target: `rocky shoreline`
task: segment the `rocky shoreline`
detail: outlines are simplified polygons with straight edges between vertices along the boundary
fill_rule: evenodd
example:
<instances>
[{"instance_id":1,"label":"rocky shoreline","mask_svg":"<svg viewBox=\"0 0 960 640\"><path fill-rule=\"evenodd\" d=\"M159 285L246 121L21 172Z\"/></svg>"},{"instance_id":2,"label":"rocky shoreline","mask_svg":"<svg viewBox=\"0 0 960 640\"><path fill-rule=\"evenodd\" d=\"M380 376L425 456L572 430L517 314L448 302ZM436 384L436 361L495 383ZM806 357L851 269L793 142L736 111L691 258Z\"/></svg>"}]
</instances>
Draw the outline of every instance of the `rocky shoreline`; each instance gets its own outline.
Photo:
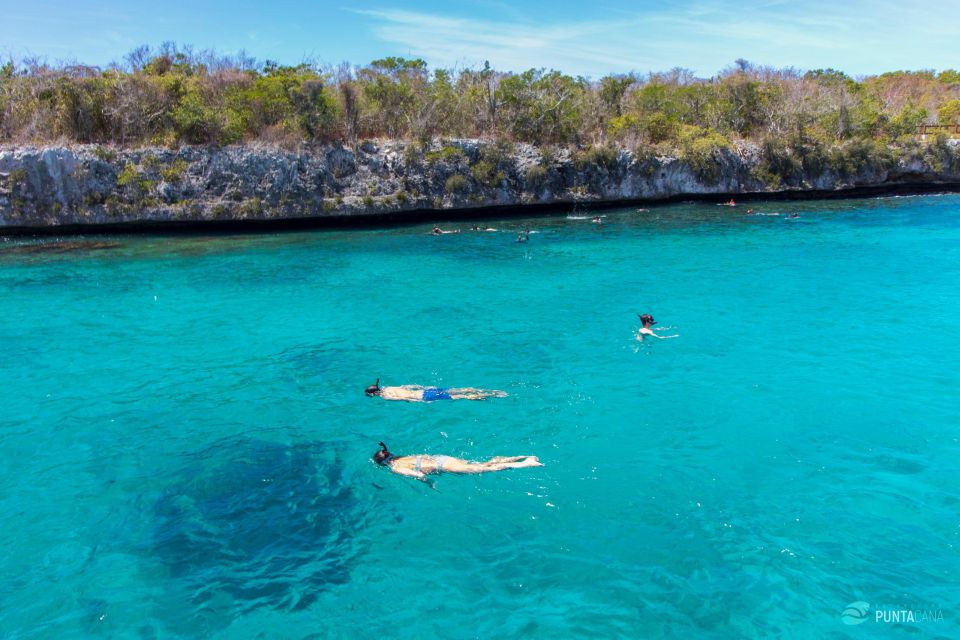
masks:
<instances>
[{"instance_id":1,"label":"rocky shoreline","mask_svg":"<svg viewBox=\"0 0 960 640\"><path fill-rule=\"evenodd\" d=\"M0 147L0 234L124 231L218 227L248 228L361 224L461 217L486 213L523 214L585 204L592 207L684 200L738 197L788 198L873 195L960 190L960 140L950 140L934 153L892 149L889 162L836 167L829 164L772 176L760 149L748 143L712 151L706 158L694 159L661 155L637 155L633 150L604 147L580 149L512 145L468 139L436 141L427 145L397 141L366 141L355 149L339 146L316 147L297 152L267 146L201 147L122 149L93 145Z\"/></svg>"}]
</instances>

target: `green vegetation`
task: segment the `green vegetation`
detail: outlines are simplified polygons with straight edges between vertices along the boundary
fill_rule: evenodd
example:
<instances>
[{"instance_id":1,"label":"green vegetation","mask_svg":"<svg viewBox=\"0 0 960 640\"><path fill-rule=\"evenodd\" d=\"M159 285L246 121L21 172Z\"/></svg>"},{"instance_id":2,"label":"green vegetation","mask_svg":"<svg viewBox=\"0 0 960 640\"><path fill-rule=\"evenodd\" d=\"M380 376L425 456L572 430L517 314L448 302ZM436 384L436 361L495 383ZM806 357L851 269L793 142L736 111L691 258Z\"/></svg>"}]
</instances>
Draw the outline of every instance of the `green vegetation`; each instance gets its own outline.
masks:
<instances>
[{"instance_id":1,"label":"green vegetation","mask_svg":"<svg viewBox=\"0 0 960 640\"><path fill-rule=\"evenodd\" d=\"M160 170L160 174L164 181L173 184L179 183L182 179L187 167L186 161L182 159L177 159L174 162Z\"/></svg>"},{"instance_id":2,"label":"green vegetation","mask_svg":"<svg viewBox=\"0 0 960 640\"><path fill-rule=\"evenodd\" d=\"M113 216L118 216L122 214L122 206L119 200L116 196L109 196L105 201L105 205L108 215Z\"/></svg>"},{"instance_id":3,"label":"green vegetation","mask_svg":"<svg viewBox=\"0 0 960 640\"><path fill-rule=\"evenodd\" d=\"M151 154L146 154L141 161L142 166L147 169L156 169L162 164L160 158L155 155Z\"/></svg>"},{"instance_id":4,"label":"green vegetation","mask_svg":"<svg viewBox=\"0 0 960 640\"><path fill-rule=\"evenodd\" d=\"M99 159L105 162L112 163L116 158L116 152L111 149L106 148L99 144L94 150L94 155Z\"/></svg>"},{"instance_id":5,"label":"green vegetation","mask_svg":"<svg viewBox=\"0 0 960 640\"><path fill-rule=\"evenodd\" d=\"M127 163L118 175L117 178L117 185L123 187L135 183L139 178L140 174L136 166L132 163Z\"/></svg>"},{"instance_id":6,"label":"green vegetation","mask_svg":"<svg viewBox=\"0 0 960 640\"><path fill-rule=\"evenodd\" d=\"M124 64L105 68L12 61L0 66L0 141L48 143L62 140L97 144L92 153L105 162L116 161L115 147L193 144L220 145L258 141L287 147L331 143L359 146L384 137L407 140L404 162L456 165L458 172L445 180L447 194L465 193L471 183L496 189L512 171L511 143L538 144L542 162L527 169L524 179L527 189L539 189L565 146L577 168L615 169L620 152L630 149L638 163L662 154L682 158L704 179L715 178L724 160L745 140L761 148L761 161L753 176L773 186L799 184L803 177L831 169L843 177L890 167L892 145L945 168L954 161L946 140L933 136L924 146L916 143L920 124L960 125L960 71L900 71L856 80L832 68L804 72L755 66L742 60L712 78L698 78L684 69L644 75L611 75L595 81L541 68L506 74L489 67L461 70L429 69L422 60L388 57L360 67L285 66L165 44L155 51L143 46L128 55ZM116 177L127 204L148 201L157 182L180 183L188 166L183 160L163 161L164 154L146 153L138 164L127 164ZM479 137L493 142L479 147L479 157L454 142L436 146L436 140ZM259 214L264 206L227 193L238 211ZM400 206L409 200L405 192L393 197ZM387 195L373 189L363 201ZM10 174L10 189L24 177ZM349 174L353 169L345 163L336 173Z\"/></svg>"},{"instance_id":7,"label":"green vegetation","mask_svg":"<svg viewBox=\"0 0 960 640\"><path fill-rule=\"evenodd\" d=\"M147 196L156 185L156 181L152 180L142 171L140 167L128 162L120 172L117 177L117 185L122 188L127 188L128 194L132 195L133 199L143 204L147 204L145 200ZM155 156L147 156L148 159Z\"/></svg>"},{"instance_id":8,"label":"green vegetation","mask_svg":"<svg viewBox=\"0 0 960 640\"><path fill-rule=\"evenodd\" d=\"M22 168L16 168L9 172L7 177L8 185L7 189L11 192L14 192L20 184L26 180L27 174L26 170Z\"/></svg>"},{"instance_id":9,"label":"green vegetation","mask_svg":"<svg viewBox=\"0 0 960 640\"><path fill-rule=\"evenodd\" d=\"M682 125L677 140L680 150L680 155L694 170L701 179L708 180L714 180L719 176L721 154L732 147L730 141L724 136L716 131L692 125Z\"/></svg>"},{"instance_id":10,"label":"green vegetation","mask_svg":"<svg viewBox=\"0 0 960 640\"><path fill-rule=\"evenodd\" d=\"M131 53L124 64L104 69L79 65L53 66L33 61L0 65L0 141L47 142L65 138L74 142L123 145L226 144L256 140L288 146L333 142L354 144L381 136L416 141L423 147L437 137L484 137L514 142L605 147L665 146L703 157L706 147L688 148L690 135L707 136L711 148L720 148L719 139L774 140L786 146L817 144L831 145L857 139L889 143L906 134L914 134L921 123L957 124L960 120L960 73L954 70L887 73L857 81L833 69L805 72L756 67L743 60L713 78L697 78L682 68L666 73L608 76L595 81L546 70L505 73L490 69L430 70L422 60L391 57L357 68L344 65L332 70L311 64L287 66L240 57L231 58L166 44L154 52L144 46ZM429 162L462 160L464 152L450 144L423 156ZM107 162L116 156L108 147L97 146L96 155ZM480 169L486 179L497 173Z\"/></svg>"},{"instance_id":11,"label":"green vegetation","mask_svg":"<svg viewBox=\"0 0 960 640\"><path fill-rule=\"evenodd\" d=\"M950 125L960 124L960 99L953 99L943 102L939 107L938 112L939 124Z\"/></svg>"},{"instance_id":12,"label":"green vegetation","mask_svg":"<svg viewBox=\"0 0 960 640\"><path fill-rule=\"evenodd\" d=\"M445 182L445 192L449 194L457 194L465 192L468 188L468 180L463 174L454 174L447 178Z\"/></svg>"},{"instance_id":13,"label":"green vegetation","mask_svg":"<svg viewBox=\"0 0 960 640\"><path fill-rule=\"evenodd\" d=\"M525 172L524 180L526 188L530 190L539 190L546 181L548 174L547 169L540 165L531 165Z\"/></svg>"},{"instance_id":14,"label":"green vegetation","mask_svg":"<svg viewBox=\"0 0 960 640\"><path fill-rule=\"evenodd\" d=\"M616 164L618 154L616 149L606 146L590 146L589 148L576 152L572 158L574 165L579 171L589 166L599 166L609 170L614 168Z\"/></svg>"},{"instance_id":15,"label":"green vegetation","mask_svg":"<svg viewBox=\"0 0 960 640\"><path fill-rule=\"evenodd\" d=\"M243 200L240 206L240 212L243 217L250 217L259 216L263 211L263 205L262 200L258 197L254 197Z\"/></svg>"},{"instance_id":16,"label":"green vegetation","mask_svg":"<svg viewBox=\"0 0 960 640\"><path fill-rule=\"evenodd\" d=\"M456 162L465 160L466 156L461 148L453 146L443 146L440 150L428 152L424 156L424 160L431 164L439 162Z\"/></svg>"},{"instance_id":17,"label":"green vegetation","mask_svg":"<svg viewBox=\"0 0 960 640\"><path fill-rule=\"evenodd\" d=\"M506 174L502 171L498 169L496 164L486 159L479 161L471 167L471 174L477 182L485 186L493 188L498 187L506 178Z\"/></svg>"},{"instance_id":18,"label":"green vegetation","mask_svg":"<svg viewBox=\"0 0 960 640\"><path fill-rule=\"evenodd\" d=\"M491 188L498 188L507 177L507 169L511 167L513 162L511 145L501 141L494 144L481 147L479 159L470 167L471 174L478 184Z\"/></svg>"}]
</instances>

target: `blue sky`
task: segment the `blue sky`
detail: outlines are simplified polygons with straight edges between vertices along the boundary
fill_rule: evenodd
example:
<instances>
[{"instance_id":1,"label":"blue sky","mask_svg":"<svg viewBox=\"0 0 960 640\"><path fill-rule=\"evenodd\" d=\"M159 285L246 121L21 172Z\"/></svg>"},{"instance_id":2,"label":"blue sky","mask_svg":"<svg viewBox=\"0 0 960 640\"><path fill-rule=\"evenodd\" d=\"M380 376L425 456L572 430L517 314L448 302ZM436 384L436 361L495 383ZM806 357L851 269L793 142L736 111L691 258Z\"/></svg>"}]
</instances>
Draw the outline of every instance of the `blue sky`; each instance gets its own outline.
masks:
<instances>
[{"instance_id":1,"label":"blue sky","mask_svg":"<svg viewBox=\"0 0 960 640\"><path fill-rule=\"evenodd\" d=\"M644 0L535 0L531 1L463 0L405 2L371 1L351 2L292 0L246 3L235 0L142 2L110 0L83 2L0 0L0 56L19 59L32 54L52 62L73 60L96 65L122 60L124 54L140 44L156 45L169 40L231 54L243 50L257 58L295 64L305 60L362 64L387 55L425 58L433 67L476 67L488 59L496 69L556 68L571 74L598 77L610 73L658 71L681 65L707 77L741 57L766 66L807 68L835 67L855 76L899 69L939 69L960 67L960 0L931 3L922 11L909 2L877 1L692 0L648 2Z\"/></svg>"}]
</instances>

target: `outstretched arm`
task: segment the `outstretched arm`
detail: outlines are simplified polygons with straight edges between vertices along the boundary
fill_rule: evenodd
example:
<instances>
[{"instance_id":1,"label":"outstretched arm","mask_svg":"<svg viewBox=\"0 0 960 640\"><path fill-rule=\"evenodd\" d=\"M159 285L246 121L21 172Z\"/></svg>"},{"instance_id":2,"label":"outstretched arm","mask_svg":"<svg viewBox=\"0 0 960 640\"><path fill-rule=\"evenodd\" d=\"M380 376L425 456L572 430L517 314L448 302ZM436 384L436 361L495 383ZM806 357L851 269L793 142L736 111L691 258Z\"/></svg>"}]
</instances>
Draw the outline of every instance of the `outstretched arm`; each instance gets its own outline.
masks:
<instances>
[{"instance_id":1,"label":"outstretched arm","mask_svg":"<svg viewBox=\"0 0 960 640\"><path fill-rule=\"evenodd\" d=\"M641 341L647 336L658 339L667 339L679 337L679 334L672 335L668 336L662 336L657 334L652 330L646 330L640 329L636 335L636 339Z\"/></svg>"}]
</instances>

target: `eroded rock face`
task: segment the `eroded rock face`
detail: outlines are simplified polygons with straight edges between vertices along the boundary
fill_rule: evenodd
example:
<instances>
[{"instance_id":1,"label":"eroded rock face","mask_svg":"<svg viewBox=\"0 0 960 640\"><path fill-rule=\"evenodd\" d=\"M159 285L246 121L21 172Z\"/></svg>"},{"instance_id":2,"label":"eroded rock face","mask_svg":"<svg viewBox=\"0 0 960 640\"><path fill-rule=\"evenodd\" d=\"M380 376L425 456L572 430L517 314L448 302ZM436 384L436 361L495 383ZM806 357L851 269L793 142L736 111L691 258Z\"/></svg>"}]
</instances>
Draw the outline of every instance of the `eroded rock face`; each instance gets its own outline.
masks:
<instances>
[{"instance_id":1,"label":"eroded rock face","mask_svg":"<svg viewBox=\"0 0 960 640\"><path fill-rule=\"evenodd\" d=\"M131 223L266 220L380 214L419 210L459 210L501 205L564 204L582 201L616 202L643 199L655 200L685 195L772 192L786 190L832 190L903 183L954 183L960 181L960 147L952 141L929 154L894 150L896 161L883 166L866 165L844 171L827 166L775 180L763 168L760 150L746 142L733 149L717 151L698 163L674 157L638 157L629 149L612 150L600 157L567 149L543 149L527 144L506 145L468 139L436 141L429 147L389 140L363 142L355 149L338 146L317 147L295 152L264 146L162 148L120 150L98 146L40 147L0 147L0 229Z\"/></svg>"}]
</instances>

